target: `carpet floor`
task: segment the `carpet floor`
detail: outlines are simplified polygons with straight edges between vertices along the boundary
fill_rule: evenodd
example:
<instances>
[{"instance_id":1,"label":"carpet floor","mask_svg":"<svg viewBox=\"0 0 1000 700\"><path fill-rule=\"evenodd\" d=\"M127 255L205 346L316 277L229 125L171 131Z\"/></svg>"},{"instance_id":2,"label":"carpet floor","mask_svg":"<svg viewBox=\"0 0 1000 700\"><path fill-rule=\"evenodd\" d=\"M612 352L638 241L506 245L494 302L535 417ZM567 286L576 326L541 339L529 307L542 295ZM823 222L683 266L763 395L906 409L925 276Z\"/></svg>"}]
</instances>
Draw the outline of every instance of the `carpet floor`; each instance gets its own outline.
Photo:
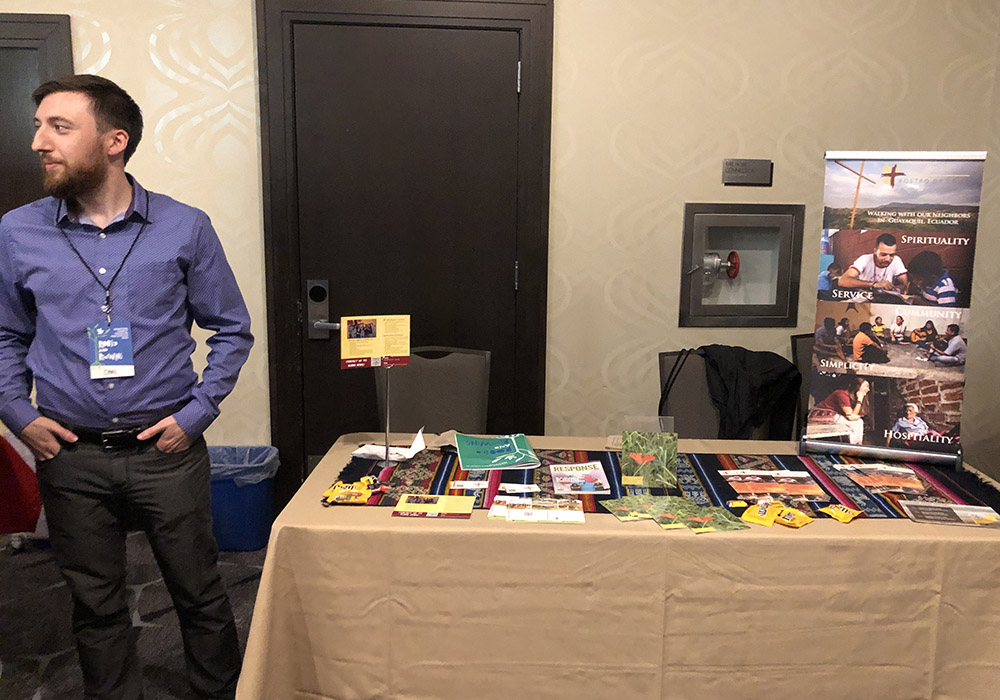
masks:
<instances>
[{"instance_id":1,"label":"carpet floor","mask_svg":"<svg viewBox=\"0 0 1000 700\"><path fill-rule=\"evenodd\" d=\"M28 541L20 551L13 548L8 538L0 537L0 700L77 700L83 698L82 681L71 630L71 596L54 562L51 550L45 542ZM185 678L182 645L176 616L144 533L136 532L128 536L129 586L133 625L140 628L138 652L144 667L145 700L186 700L189 696ZM263 549L256 552L225 552L220 555L220 570L229 594L240 638L241 650L245 646L265 553Z\"/></svg>"}]
</instances>

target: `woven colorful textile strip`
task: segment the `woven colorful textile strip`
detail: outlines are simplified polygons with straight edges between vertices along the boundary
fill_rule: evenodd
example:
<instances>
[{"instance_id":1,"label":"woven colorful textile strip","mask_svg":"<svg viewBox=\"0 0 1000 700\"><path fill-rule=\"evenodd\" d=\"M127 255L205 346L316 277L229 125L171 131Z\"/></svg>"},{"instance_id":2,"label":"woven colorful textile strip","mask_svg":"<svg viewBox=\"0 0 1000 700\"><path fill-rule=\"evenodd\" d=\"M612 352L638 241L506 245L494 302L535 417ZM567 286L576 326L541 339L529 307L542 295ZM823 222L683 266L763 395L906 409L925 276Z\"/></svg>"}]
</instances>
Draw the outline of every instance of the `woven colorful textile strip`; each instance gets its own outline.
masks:
<instances>
[{"instance_id":1,"label":"woven colorful textile strip","mask_svg":"<svg viewBox=\"0 0 1000 700\"><path fill-rule=\"evenodd\" d=\"M405 493L476 496L476 508L489 508L502 483L539 485L539 496L554 496L549 465L596 461L602 464L612 490L610 495L578 494L586 512L597 512L600 500L622 497L642 490L622 487L618 452L570 450L535 450L543 466L533 470L500 470L472 472L460 469L455 451L427 449L409 460L388 468L378 468L376 460L353 458L337 478L346 481L355 481L371 473L389 485L388 491L374 495L367 505L394 506ZM820 455L798 456L792 455L682 454L678 456L678 489L669 495L683 495L702 506L723 506L738 495L719 472L730 469L779 470L808 471L830 498L826 501L796 504L809 514L818 517L827 517L814 510L830 503L838 503L862 511L868 518L906 518L898 502L901 496L893 493L872 494L836 468L835 464L862 464L875 462L851 457ZM999 507L1000 495L967 473L908 463L928 491L918 500ZM450 490L447 485L456 480L486 480L489 484L485 490ZM663 495L664 491L653 489L653 495Z\"/></svg>"}]
</instances>

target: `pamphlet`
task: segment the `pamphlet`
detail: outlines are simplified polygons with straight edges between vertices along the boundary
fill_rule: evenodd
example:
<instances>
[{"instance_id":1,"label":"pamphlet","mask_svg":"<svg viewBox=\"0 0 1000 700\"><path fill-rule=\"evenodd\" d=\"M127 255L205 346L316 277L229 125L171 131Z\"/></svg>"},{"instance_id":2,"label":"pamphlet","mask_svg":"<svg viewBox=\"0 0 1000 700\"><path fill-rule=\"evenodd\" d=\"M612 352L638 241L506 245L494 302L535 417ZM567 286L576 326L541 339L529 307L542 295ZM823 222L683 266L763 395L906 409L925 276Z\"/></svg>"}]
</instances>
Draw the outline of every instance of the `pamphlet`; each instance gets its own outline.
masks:
<instances>
[{"instance_id":1,"label":"pamphlet","mask_svg":"<svg viewBox=\"0 0 1000 700\"><path fill-rule=\"evenodd\" d=\"M580 524L585 522L585 518L582 501L578 499L533 498L516 498L508 501L507 506L507 520L521 522L536 522Z\"/></svg>"},{"instance_id":2,"label":"pamphlet","mask_svg":"<svg viewBox=\"0 0 1000 700\"><path fill-rule=\"evenodd\" d=\"M697 534L704 534L714 532L736 531L750 529L750 526L723 507L708 507L706 508L699 508L700 512L686 517L685 521L688 527Z\"/></svg>"},{"instance_id":3,"label":"pamphlet","mask_svg":"<svg viewBox=\"0 0 1000 700\"><path fill-rule=\"evenodd\" d=\"M601 505L623 522L642 520L654 520L662 529L669 530L686 528L698 534L749 529L749 526L723 507L703 507L684 497L665 496L633 495L617 499L600 501Z\"/></svg>"},{"instance_id":4,"label":"pamphlet","mask_svg":"<svg viewBox=\"0 0 1000 700\"><path fill-rule=\"evenodd\" d=\"M515 434L496 437L479 437L459 433L455 435L460 466L465 470L520 469L533 469L540 466L540 462L524 434Z\"/></svg>"},{"instance_id":5,"label":"pamphlet","mask_svg":"<svg viewBox=\"0 0 1000 700\"><path fill-rule=\"evenodd\" d=\"M698 506L689 500L679 497L642 495L631 495L616 499L609 499L598 502L621 522L630 522L654 519L659 514L666 512L681 512L670 510Z\"/></svg>"},{"instance_id":6,"label":"pamphlet","mask_svg":"<svg viewBox=\"0 0 1000 700\"><path fill-rule=\"evenodd\" d=\"M488 519L501 519L506 520L508 503L519 498L518 496L496 495L488 513Z\"/></svg>"},{"instance_id":7,"label":"pamphlet","mask_svg":"<svg viewBox=\"0 0 1000 700\"><path fill-rule=\"evenodd\" d=\"M828 501L829 497L819 484L815 482L808 471L770 470L720 470L719 473L742 499L753 502L765 496L770 496L776 499L787 500L791 498L810 501Z\"/></svg>"},{"instance_id":8,"label":"pamphlet","mask_svg":"<svg viewBox=\"0 0 1000 700\"><path fill-rule=\"evenodd\" d=\"M990 507L943 503L900 500L899 504L911 520L921 523L963 525L979 527L1000 528L1000 515Z\"/></svg>"},{"instance_id":9,"label":"pamphlet","mask_svg":"<svg viewBox=\"0 0 1000 700\"><path fill-rule=\"evenodd\" d=\"M536 484L501 483L498 488L505 493L512 494L535 493L540 492L540 487Z\"/></svg>"},{"instance_id":10,"label":"pamphlet","mask_svg":"<svg viewBox=\"0 0 1000 700\"><path fill-rule=\"evenodd\" d=\"M660 433L625 431L622 435L622 455L621 459L622 485L641 486L648 488L671 488L677 486L677 433Z\"/></svg>"},{"instance_id":11,"label":"pamphlet","mask_svg":"<svg viewBox=\"0 0 1000 700\"><path fill-rule=\"evenodd\" d=\"M454 480L450 482L450 488L457 490L482 490L488 488L489 482L484 480Z\"/></svg>"},{"instance_id":12,"label":"pamphlet","mask_svg":"<svg viewBox=\"0 0 1000 700\"><path fill-rule=\"evenodd\" d=\"M340 319L341 331L341 369L402 366L408 365L410 357L410 315L372 315L370 316L344 317Z\"/></svg>"},{"instance_id":13,"label":"pamphlet","mask_svg":"<svg viewBox=\"0 0 1000 700\"><path fill-rule=\"evenodd\" d=\"M926 488L917 475L911 468L878 463L872 464L839 464L835 466L847 474L853 481L873 494L889 492L898 492L909 495L926 495Z\"/></svg>"},{"instance_id":14,"label":"pamphlet","mask_svg":"<svg viewBox=\"0 0 1000 700\"><path fill-rule=\"evenodd\" d=\"M569 464L553 464L549 467L555 494L573 494L578 493L601 494L611 494L609 481L600 462L592 461L587 463Z\"/></svg>"},{"instance_id":15,"label":"pamphlet","mask_svg":"<svg viewBox=\"0 0 1000 700\"><path fill-rule=\"evenodd\" d=\"M412 517L470 518L475 502L475 496L426 495L422 494L404 494L399 500L392 514L393 516Z\"/></svg>"}]
</instances>

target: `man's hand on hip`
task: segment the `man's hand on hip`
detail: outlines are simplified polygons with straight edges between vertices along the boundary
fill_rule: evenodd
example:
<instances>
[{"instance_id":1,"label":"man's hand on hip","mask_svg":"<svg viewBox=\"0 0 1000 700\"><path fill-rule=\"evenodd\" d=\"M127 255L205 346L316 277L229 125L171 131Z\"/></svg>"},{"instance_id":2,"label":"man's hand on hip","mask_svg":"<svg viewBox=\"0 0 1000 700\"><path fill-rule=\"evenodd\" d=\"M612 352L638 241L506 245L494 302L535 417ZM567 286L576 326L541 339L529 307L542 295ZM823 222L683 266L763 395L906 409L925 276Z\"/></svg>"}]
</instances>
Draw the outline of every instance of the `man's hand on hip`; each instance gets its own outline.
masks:
<instances>
[{"instance_id":1,"label":"man's hand on hip","mask_svg":"<svg viewBox=\"0 0 1000 700\"><path fill-rule=\"evenodd\" d=\"M55 421L45 417L39 417L28 424L21 432L21 438L33 454L37 460L42 461L54 458L61 450L62 446L60 440L67 443L75 443L78 439L75 434Z\"/></svg>"},{"instance_id":2,"label":"man's hand on hip","mask_svg":"<svg viewBox=\"0 0 1000 700\"><path fill-rule=\"evenodd\" d=\"M147 440L159 435L156 446L162 453L176 453L185 451L194 443L172 416L168 416L136 436L140 440Z\"/></svg>"}]
</instances>

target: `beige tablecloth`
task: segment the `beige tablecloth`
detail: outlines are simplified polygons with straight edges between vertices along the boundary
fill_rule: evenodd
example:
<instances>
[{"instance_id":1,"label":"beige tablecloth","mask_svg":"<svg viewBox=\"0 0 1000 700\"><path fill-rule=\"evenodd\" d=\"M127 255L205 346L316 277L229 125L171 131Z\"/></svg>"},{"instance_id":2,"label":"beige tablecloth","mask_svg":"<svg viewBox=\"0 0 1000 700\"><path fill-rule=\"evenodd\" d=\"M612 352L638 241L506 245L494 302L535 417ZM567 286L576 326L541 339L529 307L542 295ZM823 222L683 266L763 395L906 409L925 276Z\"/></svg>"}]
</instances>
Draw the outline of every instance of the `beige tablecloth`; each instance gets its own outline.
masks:
<instances>
[{"instance_id":1,"label":"beige tablecloth","mask_svg":"<svg viewBox=\"0 0 1000 700\"><path fill-rule=\"evenodd\" d=\"M354 434L339 439L273 525L237 698L371 700L705 699L806 698L997 700L1000 686L1000 532L872 519L845 525L824 518L798 531L778 527L705 535L659 529L652 522L620 523L608 514L588 514L585 526L492 522L480 510L469 520L393 518L389 508L320 506L319 500L359 443L380 441L375 434ZM792 453L795 444L681 440L682 452ZM537 448L603 449L604 439L532 437Z\"/></svg>"}]
</instances>

